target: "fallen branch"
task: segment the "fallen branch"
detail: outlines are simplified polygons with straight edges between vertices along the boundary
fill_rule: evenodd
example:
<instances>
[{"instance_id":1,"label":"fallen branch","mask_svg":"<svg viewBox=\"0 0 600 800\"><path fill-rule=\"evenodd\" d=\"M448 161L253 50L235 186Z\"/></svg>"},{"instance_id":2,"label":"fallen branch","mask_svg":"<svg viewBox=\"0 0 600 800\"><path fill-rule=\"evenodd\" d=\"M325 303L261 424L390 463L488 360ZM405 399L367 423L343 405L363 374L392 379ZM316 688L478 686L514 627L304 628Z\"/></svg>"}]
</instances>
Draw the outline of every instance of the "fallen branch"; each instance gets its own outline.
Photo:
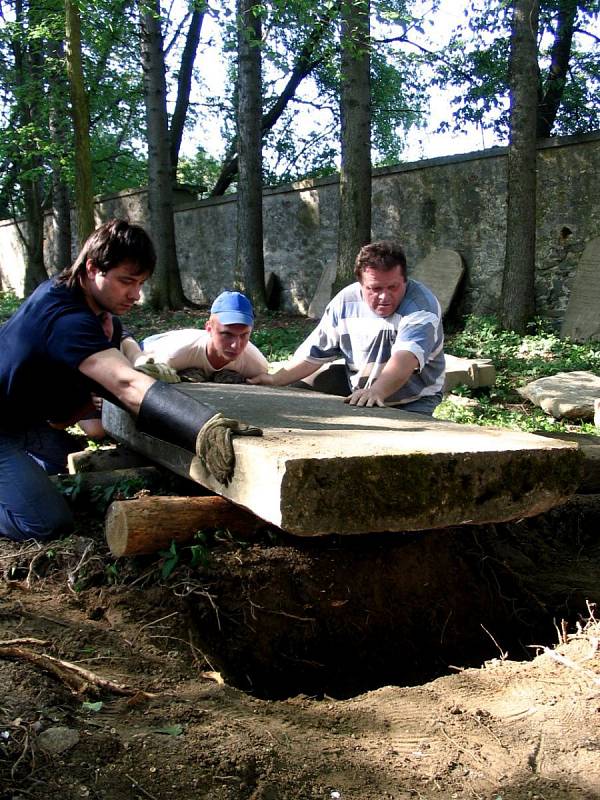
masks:
<instances>
[{"instance_id":1,"label":"fallen branch","mask_svg":"<svg viewBox=\"0 0 600 800\"><path fill-rule=\"evenodd\" d=\"M70 662L65 661L46 654L39 654L27 648L16 645L0 643L0 657L13 658L28 661L53 675L67 685L74 694L81 695L93 687L121 695L128 696L140 695L146 698L151 698L157 695L143 691L105 679L88 670Z\"/></svg>"}]
</instances>

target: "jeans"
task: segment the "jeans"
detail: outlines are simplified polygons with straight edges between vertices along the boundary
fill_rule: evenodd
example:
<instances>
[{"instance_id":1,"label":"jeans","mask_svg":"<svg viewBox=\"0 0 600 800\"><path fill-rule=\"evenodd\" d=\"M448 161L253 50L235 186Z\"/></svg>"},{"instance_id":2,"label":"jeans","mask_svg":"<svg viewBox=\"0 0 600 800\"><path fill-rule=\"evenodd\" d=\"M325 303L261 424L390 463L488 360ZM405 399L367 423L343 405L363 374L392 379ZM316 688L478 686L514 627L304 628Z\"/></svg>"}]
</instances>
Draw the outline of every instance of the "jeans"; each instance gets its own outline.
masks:
<instances>
[{"instance_id":1,"label":"jeans","mask_svg":"<svg viewBox=\"0 0 600 800\"><path fill-rule=\"evenodd\" d=\"M66 440L36 429L27 433L13 434L0 433L0 534L16 541L35 539L44 540L70 531L73 526L73 518L67 503L49 479L48 474L40 464L44 464L49 470L58 465L59 452L45 453L42 444L61 442L58 450ZM30 448L38 449L36 455L30 454Z\"/></svg>"}]
</instances>

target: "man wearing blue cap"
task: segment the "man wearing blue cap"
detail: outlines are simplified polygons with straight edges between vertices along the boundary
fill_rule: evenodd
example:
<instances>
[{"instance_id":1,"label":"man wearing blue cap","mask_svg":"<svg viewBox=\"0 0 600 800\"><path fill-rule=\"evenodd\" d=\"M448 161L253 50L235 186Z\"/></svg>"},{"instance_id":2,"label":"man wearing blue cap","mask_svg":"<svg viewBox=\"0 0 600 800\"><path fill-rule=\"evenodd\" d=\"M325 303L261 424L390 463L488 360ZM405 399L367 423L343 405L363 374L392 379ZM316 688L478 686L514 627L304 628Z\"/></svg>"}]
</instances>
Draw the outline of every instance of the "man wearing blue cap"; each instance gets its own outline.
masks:
<instances>
[{"instance_id":1,"label":"man wearing blue cap","mask_svg":"<svg viewBox=\"0 0 600 800\"><path fill-rule=\"evenodd\" d=\"M200 381L229 382L245 382L245 378L251 378L267 371L268 363L264 356L249 340L254 323L253 307L247 297L239 292L225 291L218 296L212 305L209 319L204 330L192 329L173 330L147 337L142 343L142 351L133 362L136 368L145 367L149 370L154 365L158 370L156 377L165 379L160 373L164 364L173 371L182 373L184 378Z\"/></svg>"}]
</instances>

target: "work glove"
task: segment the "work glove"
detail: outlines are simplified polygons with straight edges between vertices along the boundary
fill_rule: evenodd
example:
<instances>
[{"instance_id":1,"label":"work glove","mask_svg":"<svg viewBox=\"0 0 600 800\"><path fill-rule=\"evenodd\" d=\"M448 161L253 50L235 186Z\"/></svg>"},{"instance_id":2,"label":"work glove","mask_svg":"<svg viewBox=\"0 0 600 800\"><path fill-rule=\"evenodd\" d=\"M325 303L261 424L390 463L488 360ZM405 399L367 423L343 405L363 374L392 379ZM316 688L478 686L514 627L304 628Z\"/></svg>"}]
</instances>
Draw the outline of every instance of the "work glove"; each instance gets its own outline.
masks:
<instances>
[{"instance_id":1,"label":"work glove","mask_svg":"<svg viewBox=\"0 0 600 800\"><path fill-rule=\"evenodd\" d=\"M182 382L190 382L199 383L206 382L207 379L201 369L197 368L187 368L178 371L178 375Z\"/></svg>"},{"instance_id":2,"label":"work glove","mask_svg":"<svg viewBox=\"0 0 600 800\"><path fill-rule=\"evenodd\" d=\"M217 384L246 384L246 378L239 373L233 370L223 369L214 373L212 377L212 381Z\"/></svg>"},{"instance_id":3,"label":"work glove","mask_svg":"<svg viewBox=\"0 0 600 800\"><path fill-rule=\"evenodd\" d=\"M141 359L137 359L134 365L135 369L155 379L168 383L179 383L180 379L176 371L166 364L154 361L153 357L146 357L142 356Z\"/></svg>"},{"instance_id":4,"label":"work glove","mask_svg":"<svg viewBox=\"0 0 600 800\"><path fill-rule=\"evenodd\" d=\"M262 430L257 427L248 425L237 420L224 417L221 413L217 413L205 423L199 431L196 441L196 453L205 469L221 483L227 486L233 476L235 465L235 455L232 441L234 436L262 436Z\"/></svg>"}]
</instances>

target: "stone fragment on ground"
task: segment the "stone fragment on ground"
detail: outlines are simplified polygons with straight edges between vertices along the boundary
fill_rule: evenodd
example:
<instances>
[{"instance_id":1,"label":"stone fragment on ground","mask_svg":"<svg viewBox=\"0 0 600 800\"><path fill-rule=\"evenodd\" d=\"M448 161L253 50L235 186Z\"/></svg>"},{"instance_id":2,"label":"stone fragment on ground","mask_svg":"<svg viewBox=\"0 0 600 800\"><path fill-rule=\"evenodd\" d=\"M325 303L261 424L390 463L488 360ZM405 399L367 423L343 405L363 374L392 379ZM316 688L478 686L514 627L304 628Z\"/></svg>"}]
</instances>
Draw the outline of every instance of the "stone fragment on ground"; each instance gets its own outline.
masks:
<instances>
[{"instance_id":1,"label":"stone fragment on ground","mask_svg":"<svg viewBox=\"0 0 600 800\"><path fill-rule=\"evenodd\" d=\"M579 485L582 456L574 445L520 432L455 424L389 408L366 409L348 406L340 398L299 389L201 384L177 386L179 390L231 416L263 428L263 438L239 437L234 440L237 465L233 480L226 488L209 475L193 453L137 431L131 415L105 402L102 424L112 436L168 468L199 483L287 531L301 535L421 530L461 524L508 520L537 514L567 500Z\"/></svg>"},{"instance_id":2,"label":"stone fragment on ground","mask_svg":"<svg viewBox=\"0 0 600 800\"><path fill-rule=\"evenodd\" d=\"M85 472L125 469L149 466L151 465L148 459L142 455L122 445L115 446L111 446L74 452L68 455L68 473L73 474Z\"/></svg>"},{"instance_id":3,"label":"stone fragment on ground","mask_svg":"<svg viewBox=\"0 0 600 800\"><path fill-rule=\"evenodd\" d=\"M496 381L496 370L491 360L482 358L474 359L463 358L445 354L446 368L446 372L444 388L444 393L447 393L459 385L463 385L473 388L477 388L493 386Z\"/></svg>"},{"instance_id":4,"label":"stone fragment on ground","mask_svg":"<svg viewBox=\"0 0 600 800\"><path fill-rule=\"evenodd\" d=\"M544 377L534 381L518 389L520 395L541 408L547 414L557 419L579 419L592 421L594 417L594 402L600 395L600 378L592 373L584 371L574 371L558 373L552 376Z\"/></svg>"}]
</instances>

